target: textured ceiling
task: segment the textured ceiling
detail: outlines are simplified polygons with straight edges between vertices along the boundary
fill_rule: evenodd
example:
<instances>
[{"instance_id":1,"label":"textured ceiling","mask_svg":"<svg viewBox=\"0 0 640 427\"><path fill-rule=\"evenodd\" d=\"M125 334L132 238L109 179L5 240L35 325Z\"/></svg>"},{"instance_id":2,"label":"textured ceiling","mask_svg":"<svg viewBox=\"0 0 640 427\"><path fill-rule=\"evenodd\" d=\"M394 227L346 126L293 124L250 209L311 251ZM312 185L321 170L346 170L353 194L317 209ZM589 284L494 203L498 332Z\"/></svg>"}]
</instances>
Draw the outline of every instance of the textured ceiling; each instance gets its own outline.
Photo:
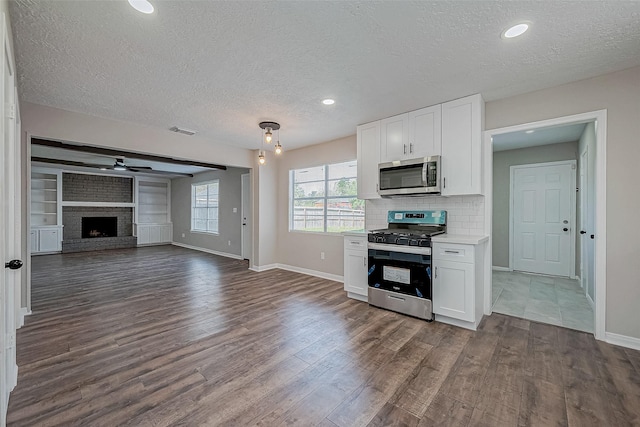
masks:
<instances>
[{"instance_id":1,"label":"textured ceiling","mask_svg":"<svg viewBox=\"0 0 640 427\"><path fill-rule=\"evenodd\" d=\"M38 1L20 0L10 2L21 100L164 128L175 125L195 130L214 141L254 149L260 147L259 121L272 120L281 123L281 141L286 150L355 134L355 125L479 92L488 101L640 65L640 1L491 1L383 2L278 1L152 1L157 12L147 16L133 10L126 1ZM504 41L499 36L504 28L523 19L532 22L531 30L520 38ZM324 97L336 98L336 105L328 107L319 103Z\"/></svg>"}]
</instances>

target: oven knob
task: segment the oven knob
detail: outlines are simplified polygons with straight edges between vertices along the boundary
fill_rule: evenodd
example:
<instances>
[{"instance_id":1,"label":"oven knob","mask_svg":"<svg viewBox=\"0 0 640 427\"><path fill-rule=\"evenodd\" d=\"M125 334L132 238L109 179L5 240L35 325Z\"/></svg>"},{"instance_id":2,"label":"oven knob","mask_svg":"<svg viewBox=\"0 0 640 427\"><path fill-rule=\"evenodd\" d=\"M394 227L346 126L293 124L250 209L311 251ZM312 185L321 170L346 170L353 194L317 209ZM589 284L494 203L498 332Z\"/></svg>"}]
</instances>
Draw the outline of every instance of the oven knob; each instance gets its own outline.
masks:
<instances>
[{"instance_id":1,"label":"oven knob","mask_svg":"<svg viewBox=\"0 0 640 427\"><path fill-rule=\"evenodd\" d=\"M399 245L407 245L408 243L408 239L406 238L398 238L395 243Z\"/></svg>"},{"instance_id":2,"label":"oven knob","mask_svg":"<svg viewBox=\"0 0 640 427\"><path fill-rule=\"evenodd\" d=\"M420 242L416 239L413 239L409 240L409 245L412 246L418 246L418 242Z\"/></svg>"},{"instance_id":3,"label":"oven knob","mask_svg":"<svg viewBox=\"0 0 640 427\"><path fill-rule=\"evenodd\" d=\"M376 236L370 234L367 236L367 240L371 242L375 242L376 240Z\"/></svg>"},{"instance_id":4,"label":"oven knob","mask_svg":"<svg viewBox=\"0 0 640 427\"><path fill-rule=\"evenodd\" d=\"M383 236L379 236L377 237L376 238L376 243L384 243L385 241L385 237Z\"/></svg>"},{"instance_id":5,"label":"oven knob","mask_svg":"<svg viewBox=\"0 0 640 427\"><path fill-rule=\"evenodd\" d=\"M419 242L419 246L424 247L428 247L430 246L430 242L429 239L421 239Z\"/></svg>"}]
</instances>

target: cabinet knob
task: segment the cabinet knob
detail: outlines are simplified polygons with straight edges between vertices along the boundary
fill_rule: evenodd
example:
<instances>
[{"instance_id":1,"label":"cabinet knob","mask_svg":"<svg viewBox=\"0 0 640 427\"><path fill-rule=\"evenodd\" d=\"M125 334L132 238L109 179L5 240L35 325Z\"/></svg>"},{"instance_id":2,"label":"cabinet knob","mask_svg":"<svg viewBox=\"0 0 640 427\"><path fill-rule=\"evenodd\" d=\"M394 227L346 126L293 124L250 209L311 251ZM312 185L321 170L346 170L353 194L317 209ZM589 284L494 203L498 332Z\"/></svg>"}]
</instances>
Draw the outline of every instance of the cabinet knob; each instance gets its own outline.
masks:
<instances>
[{"instance_id":1,"label":"cabinet knob","mask_svg":"<svg viewBox=\"0 0 640 427\"><path fill-rule=\"evenodd\" d=\"M565 232L568 231L568 228L564 227L566 228L563 228L564 233Z\"/></svg>"}]
</instances>

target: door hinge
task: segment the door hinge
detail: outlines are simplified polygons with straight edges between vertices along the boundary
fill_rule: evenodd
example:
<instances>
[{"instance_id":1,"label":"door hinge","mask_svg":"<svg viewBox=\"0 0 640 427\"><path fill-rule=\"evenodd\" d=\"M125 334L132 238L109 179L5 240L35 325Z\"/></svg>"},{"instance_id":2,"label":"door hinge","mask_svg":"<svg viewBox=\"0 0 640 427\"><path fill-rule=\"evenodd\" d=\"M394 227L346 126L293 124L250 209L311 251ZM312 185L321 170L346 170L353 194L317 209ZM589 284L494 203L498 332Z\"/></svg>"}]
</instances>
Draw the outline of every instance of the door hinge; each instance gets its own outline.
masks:
<instances>
[{"instance_id":1,"label":"door hinge","mask_svg":"<svg viewBox=\"0 0 640 427\"><path fill-rule=\"evenodd\" d=\"M16 109L15 104L9 104L8 107L7 113L7 117L10 119L15 119L16 113Z\"/></svg>"}]
</instances>

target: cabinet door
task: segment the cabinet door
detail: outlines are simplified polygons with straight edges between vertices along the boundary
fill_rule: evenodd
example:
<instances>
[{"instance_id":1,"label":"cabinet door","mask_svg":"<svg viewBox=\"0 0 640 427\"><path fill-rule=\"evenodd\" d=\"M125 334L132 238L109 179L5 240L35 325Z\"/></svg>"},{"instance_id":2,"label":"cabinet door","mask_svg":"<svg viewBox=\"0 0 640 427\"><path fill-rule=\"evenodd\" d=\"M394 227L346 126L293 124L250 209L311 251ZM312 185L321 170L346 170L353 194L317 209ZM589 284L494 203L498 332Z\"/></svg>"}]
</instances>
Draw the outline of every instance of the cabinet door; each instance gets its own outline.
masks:
<instances>
[{"instance_id":1,"label":"cabinet door","mask_svg":"<svg viewBox=\"0 0 640 427\"><path fill-rule=\"evenodd\" d=\"M31 252L39 252L38 231L36 230L31 230L30 233L30 244Z\"/></svg>"},{"instance_id":2,"label":"cabinet door","mask_svg":"<svg viewBox=\"0 0 640 427\"><path fill-rule=\"evenodd\" d=\"M145 225L137 225L137 243L138 245L149 244L150 242L150 230L149 230L151 226Z\"/></svg>"},{"instance_id":3,"label":"cabinet door","mask_svg":"<svg viewBox=\"0 0 640 427\"><path fill-rule=\"evenodd\" d=\"M379 183L378 169L380 149L380 120L372 123L361 125L357 127L357 194L359 199L373 199L380 198L378 191L378 181Z\"/></svg>"},{"instance_id":4,"label":"cabinet door","mask_svg":"<svg viewBox=\"0 0 640 427\"><path fill-rule=\"evenodd\" d=\"M409 152L408 133L408 113L407 113L381 120L381 128L380 153L381 163L395 161L407 158L412 158Z\"/></svg>"},{"instance_id":5,"label":"cabinet door","mask_svg":"<svg viewBox=\"0 0 640 427\"><path fill-rule=\"evenodd\" d=\"M415 158L432 156L441 154L441 105L437 105L414 111L409 113L408 119L409 127L409 134L408 139L410 156Z\"/></svg>"},{"instance_id":6,"label":"cabinet door","mask_svg":"<svg viewBox=\"0 0 640 427\"><path fill-rule=\"evenodd\" d=\"M483 102L480 95L474 95L442 104L442 156L441 161L442 183L442 195L450 196L455 195L482 194L482 176L481 147L483 112Z\"/></svg>"},{"instance_id":7,"label":"cabinet door","mask_svg":"<svg viewBox=\"0 0 640 427\"><path fill-rule=\"evenodd\" d=\"M59 244L60 240L59 237L59 233L57 229L42 229L38 231L39 235L39 252L52 252L59 251Z\"/></svg>"},{"instance_id":8,"label":"cabinet door","mask_svg":"<svg viewBox=\"0 0 640 427\"><path fill-rule=\"evenodd\" d=\"M474 264L448 261L434 261L433 301L434 313L465 321L474 322Z\"/></svg>"},{"instance_id":9,"label":"cabinet door","mask_svg":"<svg viewBox=\"0 0 640 427\"><path fill-rule=\"evenodd\" d=\"M163 235L162 230L163 226L159 225L150 225L149 228L149 243L155 244L156 243L160 243L162 240Z\"/></svg>"},{"instance_id":10,"label":"cabinet door","mask_svg":"<svg viewBox=\"0 0 640 427\"><path fill-rule=\"evenodd\" d=\"M346 249L344 253L344 291L366 296L368 294L367 283L367 251L362 251L350 250Z\"/></svg>"}]
</instances>

